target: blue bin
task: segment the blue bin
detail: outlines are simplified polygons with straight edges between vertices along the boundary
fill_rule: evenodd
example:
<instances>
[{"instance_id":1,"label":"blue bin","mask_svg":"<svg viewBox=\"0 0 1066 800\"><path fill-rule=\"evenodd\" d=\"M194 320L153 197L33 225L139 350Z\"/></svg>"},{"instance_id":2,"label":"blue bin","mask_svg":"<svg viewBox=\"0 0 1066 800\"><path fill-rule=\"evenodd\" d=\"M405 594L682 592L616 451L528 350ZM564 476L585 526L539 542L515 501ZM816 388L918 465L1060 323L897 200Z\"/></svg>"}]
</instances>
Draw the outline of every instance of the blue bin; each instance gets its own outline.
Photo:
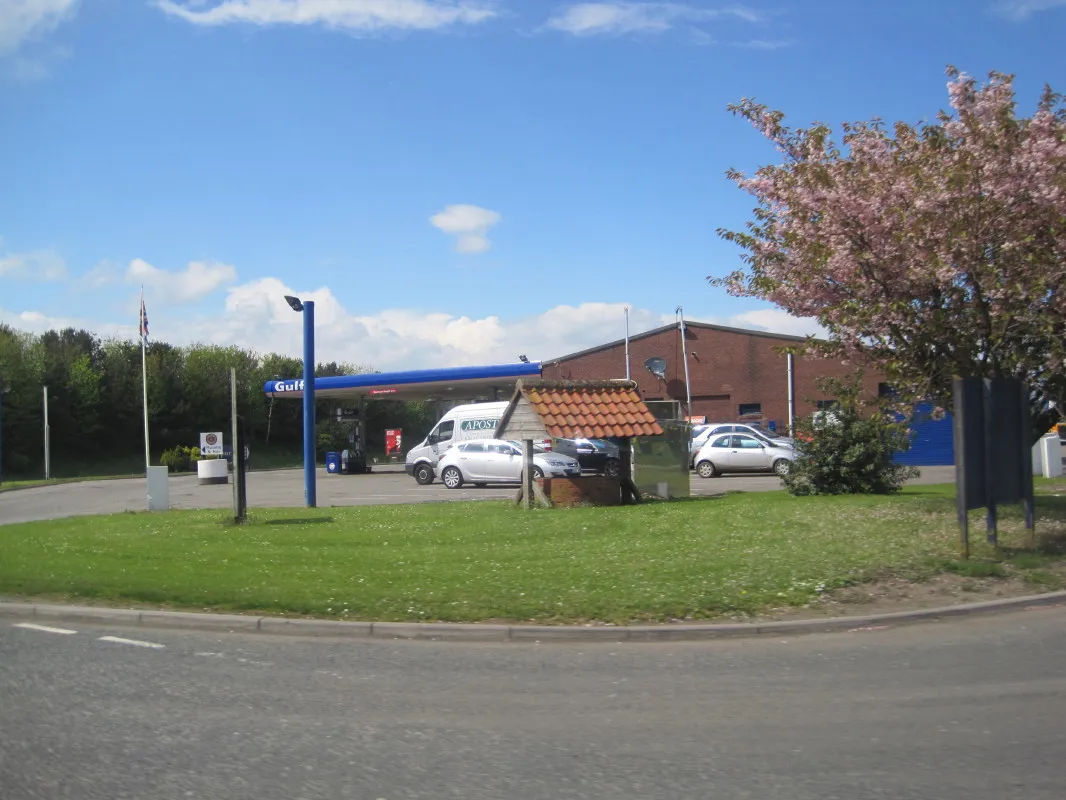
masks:
<instances>
[{"instance_id":1,"label":"blue bin","mask_svg":"<svg viewBox=\"0 0 1066 800\"><path fill-rule=\"evenodd\" d=\"M326 468L327 474L340 474L340 454L337 452L326 452Z\"/></svg>"}]
</instances>

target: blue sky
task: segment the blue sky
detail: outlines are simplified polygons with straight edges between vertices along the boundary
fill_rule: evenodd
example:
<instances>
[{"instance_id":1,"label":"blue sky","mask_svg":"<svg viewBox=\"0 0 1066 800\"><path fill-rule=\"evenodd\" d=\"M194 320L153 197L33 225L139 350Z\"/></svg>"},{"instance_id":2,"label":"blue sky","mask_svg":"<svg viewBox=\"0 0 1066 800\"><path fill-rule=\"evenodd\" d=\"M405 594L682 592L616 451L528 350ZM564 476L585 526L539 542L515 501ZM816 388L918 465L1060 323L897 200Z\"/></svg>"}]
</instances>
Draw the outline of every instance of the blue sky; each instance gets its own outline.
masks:
<instances>
[{"instance_id":1,"label":"blue sky","mask_svg":"<svg viewBox=\"0 0 1066 800\"><path fill-rule=\"evenodd\" d=\"M738 266L737 252L714 229L744 226L754 203L724 178L726 168L752 169L777 155L755 131L726 112L726 104L749 95L785 111L791 122L930 118L947 103L945 65L982 77L991 69L1015 73L1022 113L1029 113L1044 82L1066 91L1066 0L829 1L724 3L557 2L540 0L0 0L0 321L31 331L72 323L106 335L135 336L142 283L155 338L235 344L299 354L300 322L280 298L290 292L318 301L319 357L391 369L549 358L622 336L626 304L634 332L673 320L679 304L688 319L795 333L815 328L764 304L728 297L705 282Z\"/></svg>"}]
</instances>

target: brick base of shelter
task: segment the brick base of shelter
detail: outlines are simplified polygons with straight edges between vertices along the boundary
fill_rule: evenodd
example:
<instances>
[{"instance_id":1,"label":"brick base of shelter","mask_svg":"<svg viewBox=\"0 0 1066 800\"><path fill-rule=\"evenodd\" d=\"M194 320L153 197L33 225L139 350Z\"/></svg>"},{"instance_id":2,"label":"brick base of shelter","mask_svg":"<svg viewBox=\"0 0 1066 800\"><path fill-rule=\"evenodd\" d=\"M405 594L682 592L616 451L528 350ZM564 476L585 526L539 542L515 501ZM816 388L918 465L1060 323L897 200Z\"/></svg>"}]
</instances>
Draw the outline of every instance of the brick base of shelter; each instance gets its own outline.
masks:
<instances>
[{"instance_id":1,"label":"brick base of shelter","mask_svg":"<svg viewBox=\"0 0 1066 800\"><path fill-rule=\"evenodd\" d=\"M571 478L554 478L537 480L546 495L556 507L574 507L587 505L604 506L622 504L621 479L602 476L587 476Z\"/></svg>"}]
</instances>

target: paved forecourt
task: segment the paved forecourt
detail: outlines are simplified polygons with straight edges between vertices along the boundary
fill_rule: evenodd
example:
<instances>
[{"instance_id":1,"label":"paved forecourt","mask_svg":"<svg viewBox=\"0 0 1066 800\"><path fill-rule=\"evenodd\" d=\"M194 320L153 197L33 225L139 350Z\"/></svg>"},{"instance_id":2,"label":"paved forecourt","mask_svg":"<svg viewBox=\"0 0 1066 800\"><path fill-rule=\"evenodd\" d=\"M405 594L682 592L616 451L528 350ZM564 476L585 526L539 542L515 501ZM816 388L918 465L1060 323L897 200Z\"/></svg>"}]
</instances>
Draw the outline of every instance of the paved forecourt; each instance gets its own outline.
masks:
<instances>
[{"instance_id":1,"label":"paved forecourt","mask_svg":"<svg viewBox=\"0 0 1066 800\"><path fill-rule=\"evenodd\" d=\"M0 493L0 524L4 524L82 515L115 513L144 510L146 506L145 482L143 477L50 485ZM467 487L451 491L438 482L420 487L398 467L386 467L368 475L328 475L320 469L318 481L318 503L320 507L460 501L513 498L515 487ZM304 504L303 473L299 469L248 473L248 507L298 507ZM195 474L171 477L169 484L171 507L177 509L232 508L232 485L199 485ZM691 478L693 495L712 495L732 491L771 491L781 488L781 480L774 476L740 475L711 479ZM918 483L941 483L954 480L953 467L924 468Z\"/></svg>"}]
</instances>

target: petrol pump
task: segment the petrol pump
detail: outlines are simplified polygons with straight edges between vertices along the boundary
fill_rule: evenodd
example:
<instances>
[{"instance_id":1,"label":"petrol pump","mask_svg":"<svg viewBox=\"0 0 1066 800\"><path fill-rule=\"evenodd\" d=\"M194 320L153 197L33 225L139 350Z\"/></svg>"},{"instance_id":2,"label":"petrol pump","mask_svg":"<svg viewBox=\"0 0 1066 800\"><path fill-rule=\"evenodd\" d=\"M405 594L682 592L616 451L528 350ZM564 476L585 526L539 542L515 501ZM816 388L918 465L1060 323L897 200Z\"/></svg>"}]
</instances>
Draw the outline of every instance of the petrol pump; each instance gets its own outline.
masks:
<instances>
[{"instance_id":1,"label":"petrol pump","mask_svg":"<svg viewBox=\"0 0 1066 800\"><path fill-rule=\"evenodd\" d=\"M370 472L370 468L367 463L365 441L365 409L364 400L360 398L359 409L337 407L336 412L338 423L345 425L348 430L348 440L350 447L342 451L340 459L340 473L345 474L362 474Z\"/></svg>"}]
</instances>

